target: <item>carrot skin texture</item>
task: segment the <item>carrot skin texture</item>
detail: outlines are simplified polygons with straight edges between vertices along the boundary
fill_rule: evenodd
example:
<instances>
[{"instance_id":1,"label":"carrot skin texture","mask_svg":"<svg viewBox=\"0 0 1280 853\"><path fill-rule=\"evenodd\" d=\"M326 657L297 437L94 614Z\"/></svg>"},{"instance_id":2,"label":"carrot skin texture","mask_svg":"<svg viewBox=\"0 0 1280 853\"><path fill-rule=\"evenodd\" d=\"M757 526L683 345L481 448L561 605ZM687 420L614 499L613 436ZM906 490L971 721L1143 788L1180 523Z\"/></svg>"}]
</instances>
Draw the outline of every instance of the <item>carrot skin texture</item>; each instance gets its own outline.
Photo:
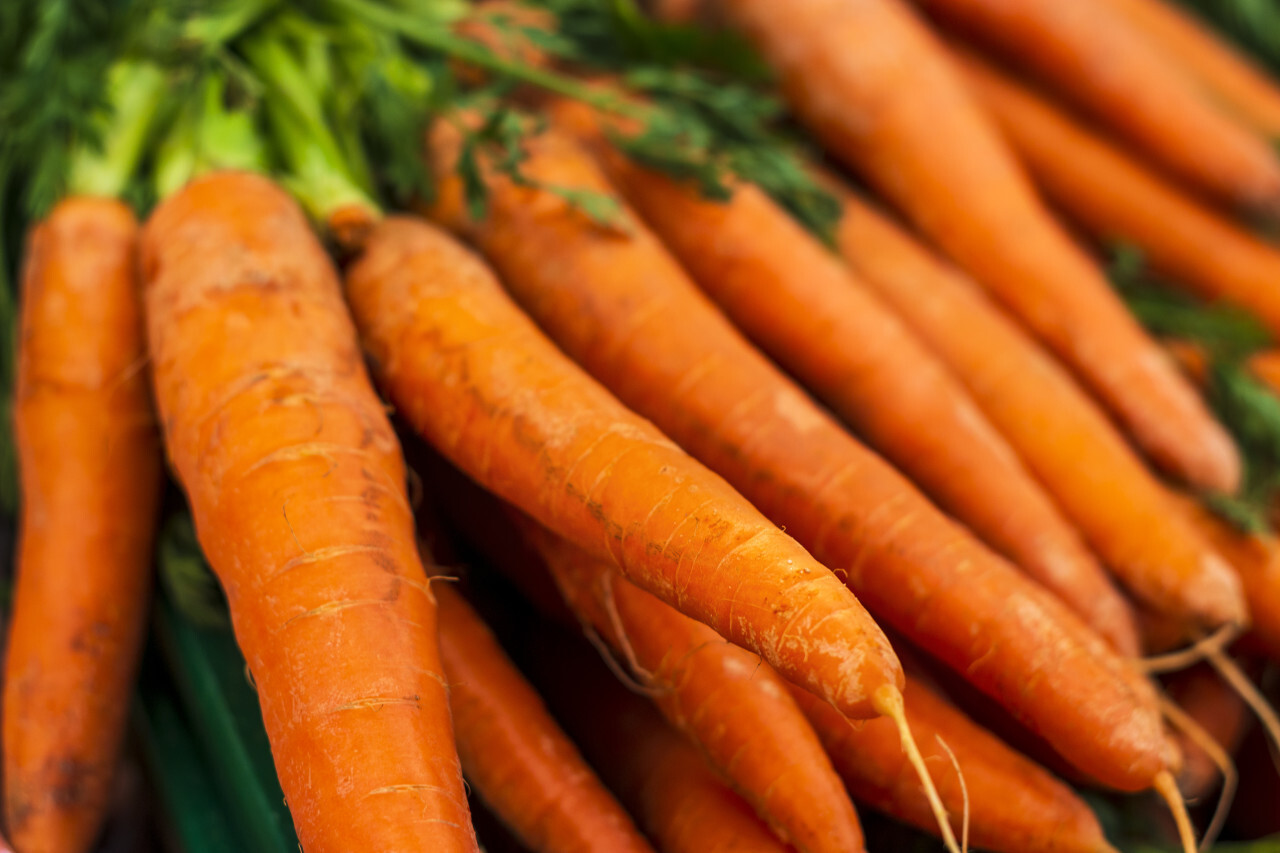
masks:
<instances>
[{"instance_id":1,"label":"carrot skin texture","mask_svg":"<svg viewBox=\"0 0 1280 853\"><path fill-rule=\"evenodd\" d=\"M443 584L433 588L438 604L441 655L449 681L456 740L464 773L476 792L529 849L538 853L652 853L626 814L600 782L546 710L539 696L508 659L482 620L460 594Z\"/></svg>"},{"instance_id":2,"label":"carrot skin texture","mask_svg":"<svg viewBox=\"0 0 1280 853\"><path fill-rule=\"evenodd\" d=\"M876 716L871 697L876 686L900 684L901 669L883 633L843 584L725 483L624 406L565 357L510 300L483 261L426 222L402 218L385 221L347 277L347 294L381 381L409 423L472 478L567 539L616 564L634 582L728 638L756 651L787 676L828 697L853 717Z\"/></svg>"},{"instance_id":3,"label":"carrot skin texture","mask_svg":"<svg viewBox=\"0 0 1280 853\"><path fill-rule=\"evenodd\" d=\"M1221 214L1198 201L1082 125L1054 105L974 55L962 50L956 52L957 64L965 70L968 83L996 121L1046 195L1096 237L1110 241L1120 240L1137 245L1155 268L1207 300L1232 302L1253 312L1274 334L1280 334L1280 293L1274 283L1280 279L1280 252Z\"/></svg>"},{"instance_id":4,"label":"carrot skin texture","mask_svg":"<svg viewBox=\"0 0 1280 853\"><path fill-rule=\"evenodd\" d=\"M1265 71L1240 50L1229 43L1191 13L1163 0L1106 0L1107 4L1124 17L1185 73L1194 79L1207 97L1259 132L1273 137L1280 136L1280 89Z\"/></svg>"},{"instance_id":5,"label":"carrot skin texture","mask_svg":"<svg viewBox=\"0 0 1280 853\"><path fill-rule=\"evenodd\" d=\"M488 214L482 222L469 219L456 180L443 180L434 214L478 244L503 274L506 285L561 346L637 411L650 417L711 468L724 474L770 517L797 536L824 563L844 573L851 588L878 614L996 697L1076 760L1116 787L1144 788L1158 770L1159 725L1151 688L1058 601L933 508L907 481L848 435L760 355L708 302L650 233L629 218L626 231L601 229L548 192L491 179ZM548 185L613 193L587 153L562 136L550 132L531 140L525 167L530 178ZM450 175L455 139L435 135L436 174ZM1080 668L1067 678L1044 668L1050 662L1067 670ZM1106 740L1081 735L1084 731L1110 731ZM1067 723L1065 708L1084 715Z\"/></svg>"},{"instance_id":6,"label":"carrot skin texture","mask_svg":"<svg viewBox=\"0 0 1280 853\"><path fill-rule=\"evenodd\" d=\"M632 695L590 659L588 650L563 642L542 644L532 663L538 688L607 784L614 790L661 853L786 853L792 849L774 836L743 799L725 786L688 741L667 725L651 705L640 697Z\"/></svg>"},{"instance_id":7,"label":"carrot skin texture","mask_svg":"<svg viewBox=\"0 0 1280 853\"><path fill-rule=\"evenodd\" d=\"M189 498L202 546L227 595L235 633L257 689L277 771L302 844L308 852L367 850L476 851L449 716L448 696L436 638L435 602L417 554L399 444L368 380L334 268L297 205L284 192L260 176L227 172L196 180L159 206L144 229L142 244L148 318L156 391L170 459Z\"/></svg>"},{"instance_id":8,"label":"carrot skin texture","mask_svg":"<svg viewBox=\"0 0 1280 853\"><path fill-rule=\"evenodd\" d=\"M1203 488L1233 492L1241 478L1240 458L1230 439L1186 381L1161 358L1159 350L1124 307L1099 270L1052 217L995 128L977 106L943 48L900 0L795 0L785 5L767 0L720 0L720 9L753 40L778 71L785 95L796 114L834 156L856 170L911 218L916 226L1004 303L1093 390L1152 459L1177 476Z\"/></svg>"},{"instance_id":9,"label":"carrot skin texture","mask_svg":"<svg viewBox=\"0 0 1280 853\"><path fill-rule=\"evenodd\" d=\"M740 185L726 203L715 202L627 159L608 144L590 107L579 102L558 102L552 114L589 145L614 182L703 289L744 332L802 381L952 515L1060 597L1126 657L1139 654L1137 631L1127 604L1091 553L951 372L853 272L756 187Z\"/></svg>"},{"instance_id":10,"label":"carrot skin texture","mask_svg":"<svg viewBox=\"0 0 1280 853\"><path fill-rule=\"evenodd\" d=\"M633 678L646 689L666 720L695 744L709 765L743 797L779 837L801 851L858 851L865 845L855 811L822 746L787 690L786 682L754 654L726 642L711 629L684 616L624 579L611 564L597 559L530 522L521 527L540 554L572 610L609 645L619 666L629 666Z\"/></svg>"},{"instance_id":11,"label":"carrot skin texture","mask_svg":"<svg viewBox=\"0 0 1280 853\"><path fill-rule=\"evenodd\" d=\"M915 0L921 6L945 22L1012 57L1055 86L1066 97L1185 182L1233 206L1274 214L1280 207L1280 162L1262 138L1198 92L1194 82L1161 52L1159 46L1104 0L1081 0L1067 4L1049 0Z\"/></svg>"},{"instance_id":12,"label":"carrot skin texture","mask_svg":"<svg viewBox=\"0 0 1280 853\"><path fill-rule=\"evenodd\" d=\"M957 822L964 808L960 786L945 750L938 743L939 735L953 751L964 775L969 795L971 843L976 847L996 853L1022 853L1032 850L1060 853L1103 853L1111 850L1091 810L1065 784L973 722L910 674L904 696L908 721L930 766L949 815ZM937 826L915 776L886 720L873 720L856 726L810 694L793 688L793 695L818 732L850 791L857 801L936 834Z\"/></svg>"},{"instance_id":13,"label":"carrot skin texture","mask_svg":"<svg viewBox=\"0 0 1280 853\"><path fill-rule=\"evenodd\" d=\"M844 187L832 184L845 210L836 231L840 253L945 360L1106 565L1130 591L1153 608L1205 626L1245 620L1246 605L1238 577L1202 536L1179 517L1162 484L1150 473L1099 408L1069 375L966 277L926 249L900 227Z\"/></svg>"},{"instance_id":14,"label":"carrot skin texture","mask_svg":"<svg viewBox=\"0 0 1280 853\"><path fill-rule=\"evenodd\" d=\"M146 344L137 279L138 224L124 203L100 198L75 197L63 200L31 234L24 266L14 423L22 489L15 597L5 670L3 704L5 824L16 846L32 853L83 853L92 847L106 818L144 632L151 585L151 553L162 481L160 448L144 365Z\"/></svg>"}]
</instances>

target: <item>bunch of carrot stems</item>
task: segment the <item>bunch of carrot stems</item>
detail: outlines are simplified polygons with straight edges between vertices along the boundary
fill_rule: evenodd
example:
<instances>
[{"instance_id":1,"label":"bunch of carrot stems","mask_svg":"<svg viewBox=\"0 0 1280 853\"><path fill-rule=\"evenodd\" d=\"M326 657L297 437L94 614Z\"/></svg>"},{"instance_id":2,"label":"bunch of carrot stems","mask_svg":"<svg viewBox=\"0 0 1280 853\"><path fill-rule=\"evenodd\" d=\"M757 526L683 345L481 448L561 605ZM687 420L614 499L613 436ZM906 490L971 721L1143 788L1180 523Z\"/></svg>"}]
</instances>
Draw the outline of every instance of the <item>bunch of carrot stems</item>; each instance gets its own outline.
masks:
<instances>
[{"instance_id":1,"label":"bunch of carrot stems","mask_svg":"<svg viewBox=\"0 0 1280 853\"><path fill-rule=\"evenodd\" d=\"M1278 833L1275 766L1234 758L1276 746L1280 723L1268 697L1280 651L1280 348L1280 154L1280 84L1192 13L1165 0L482 0L128 0L112 11L81 0L20 1L0 12L0 231L22 230L16 291L0 288L12 435L0 442L0 503L19 514L0 715L3 833L17 853L88 853L106 820L153 592L155 548L192 549L162 580L190 620L229 620L258 697L280 785L304 851L477 851L468 792L528 851L874 851L857 809L917 827L951 851L1191 850Z\"/></svg>"}]
</instances>

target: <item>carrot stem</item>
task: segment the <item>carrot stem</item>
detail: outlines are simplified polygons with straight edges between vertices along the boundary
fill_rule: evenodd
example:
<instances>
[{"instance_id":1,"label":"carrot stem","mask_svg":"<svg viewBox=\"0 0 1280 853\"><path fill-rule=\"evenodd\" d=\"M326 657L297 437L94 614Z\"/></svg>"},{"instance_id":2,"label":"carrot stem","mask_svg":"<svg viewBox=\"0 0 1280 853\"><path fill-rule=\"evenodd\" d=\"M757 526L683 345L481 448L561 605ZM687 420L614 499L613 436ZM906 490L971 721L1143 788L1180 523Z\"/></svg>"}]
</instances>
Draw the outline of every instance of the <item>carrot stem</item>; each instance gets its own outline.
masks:
<instances>
[{"instance_id":1,"label":"carrot stem","mask_svg":"<svg viewBox=\"0 0 1280 853\"><path fill-rule=\"evenodd\" d=\"M944 843L951 853L962 853L948 820L946 809L941 800L907 722L902 694L896 687L884 683L873 693L873 705L879 714L892 720L898 729L902 747L919 778L924 792L937 821Z\"/></svg>"},{"instance_id":2,"label":"carrot stem","mask_svg":"<svg viewBox=\"0 0 1280 853\"><path fill-rule=\"evenodd\" d=\"M165 88L165 75L152 63L121 59L109 69L107 86L110 111L103 118L101 145L80 145L73 156L67 188L70 195L117 197L123 193L130 181L149 139Z\"/></svg>"},{"instance_id":3,"label":"carrot stem","mask_svg":"<svg viewBox=\"0 0 1280 853\"><path fill-rule=\"evenodd\" d=\"M1173 726L1179 729L1219 767L1223 780L1222 788L1212 818L1200 841L1200 853L1207 853L1221 831L1233 800L1238 783L1238 773L1234 763L1226 751L1201 725L1174 702L1163 695L1158 698L1162 712Z\"/></svg>"},{"instance_id":4,"label":"carrot stem","mask_svg":"<svg viewBox=\"0 0 1280 853\"><path fill-rule=\"evenodd\" d=\"M1155 776L1154 785L1155 789L1167 803L1175 821L1184 853L1197 853L1197 846L1195 841L1194 832L1185 804L1178 789L1172 773L1167 770L1163 770Z\"/></svg>"},{"instance_id":5,"label":"carrot stem","mask_svg":"<svg viewBox=\"0 0 1280 853\"><path fill-rule=\"evenodd\" d=\"M194 98L183 108L157 149L153 171L157 196L162 199L176 192L189 181L214 170L225 169L259 172L266 172L266 153L254 123L254 117L248 110L228 108L225 103L227 83L225 73L211 70L200 83Z\"/></svg>"}]
</instances>

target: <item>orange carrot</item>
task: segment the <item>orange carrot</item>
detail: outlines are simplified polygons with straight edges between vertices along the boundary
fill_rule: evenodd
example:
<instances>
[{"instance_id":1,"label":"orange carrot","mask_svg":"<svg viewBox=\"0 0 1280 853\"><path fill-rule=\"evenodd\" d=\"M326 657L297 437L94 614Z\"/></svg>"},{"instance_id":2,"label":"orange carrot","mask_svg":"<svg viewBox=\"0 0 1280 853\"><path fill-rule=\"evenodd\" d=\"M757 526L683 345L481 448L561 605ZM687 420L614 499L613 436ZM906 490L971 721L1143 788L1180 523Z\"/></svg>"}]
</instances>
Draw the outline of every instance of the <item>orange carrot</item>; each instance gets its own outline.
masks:
<instances>
[{"instance_id":1,"label":"orange carrot","mask_svg":"<svg viewBox=\"0 0 1280 853\"><path fill-rule=\"evenodd\" d=\"M648 702L629 694L581 649L565 642L550 643L544 640L533 661L537 684L558 716L596 768L662 853L786 853L789 849L752 812L751 807L718 779L693 746L667 725ZM859 853L864 849L860 843L848 851Z\"/></svg>"},{"instance_id":2,"label":"orange carrot","mask_svg":"<svg viewBox=\"0 0 1280 853\"><path fill-rule=\"evenodd\" d=\"M1263 646L1271 658L1280 660L1280 538L1273 534L1247 534L1239 532L1192 498L1175 494L1174 500L1185 518L1226 558L1240 578L1253 618L1249 635Z\"/></svg>"},{"instance_id":3,"label":"orange carrot","mask_svg":"<svg viewBox=\"0 0 1280 853\"><path fill-rule=\"evenodd\" d=\"M1106 0L1107 4L1144 34L1154 46L1165 54L1167 59L1198 83L1207 97L1259 132L1274 136L1280 135L1280 89L1267 73L1242 52L1224 40L1208 26L1192 14L1165 0Z\"/></svg>"},{"instance_id":4,"label":"orange carrot","mask_svg":"<svg viewBox=\"0 0 1280 853\"><path fill-rule=\"evenodd\" d=\"M788 678L813 689L853 716L875 716L887 690L895 697L902 670L881 631L840 581L715 475L690 458L651 425L629 411L561 354L508 299L496 279L478 258L432 226L406 218L384 221L347 277L348 298L381 381L407 421L469 475L546 526L598 556L612 559L633 582L728 638L759 653Z\"/></svg>"},{"instance_id":5,"label":"orange carrot","mask_svg":"<svg viewBox=\"0 0 1280 853\"><path fill-rule=\"evenodd\" d=\"M821 744L787 691L786 683L754 654L726 642L711 629L684 616L624 579L609 563L597 559L534 524L528 522L521 528L543 557L563 595L588 630L602 638L618 661L650 696L668 722L695 744L708 764L746 800L779 837L801 851L849 851L863 848L862 834L854 809Z\"/></svg>"},{"instance_id":6,"label":"orange carrot","mask_svg":"<svg viewBox=\"0 0 1280 853\"><path fill-rule=\"evenodd\" d=\"M1123 585L1152 608L1207 627L1245 620L1245 604L1238 579L1225 561L1176 513L1163 486L1143 465L1108 420L1072 379L964 276L938 259L892 222L848 190L833 184L845 209L836 236L842 255L951 366L989 417Z\"/></svg>"},{"instance_id":7,"label":"orange carrot","mask_svg":"<svg viewBox=\"0 0 1280 853\"><path fill-rule=\"evenodd\" d=\"M438 604L441 656L449 682L450 705L463 772L478 794L525 846L538 853L562 853L594 851L601 853L643 853L650 850L624 811L603 786L544 707L539 696L506 657L492 634L464 598L444 583L433 588Z\"/></svg>"},{"instance_id":8,"label":"orange carrot","mask_svg":"<svg viewBox=\"0 0 1280 853\"><path fill-rule=\"evenodd\" d=\"M1240 695L1206 664L1171 675L1167 688L1170 699L1175 703L1229 754L1235 752L1246 734L1251 719L1248 707ZM1179 739L1184 757L1184 766L1178 778L1180 788L1188 799L1199 799L1208 795L1221 780L1222 772L1215 761L1190 737L1180 733Z\"/></svg>"},{"instance_id":9,"label":"orange carrot","mask_svg":"<svg viewBox=\"0 0 1280 853\"><path fill-rule=\"evenodd\" d=\"M1114 293L1095 264L1081 252L1044 207L995 128L977 107L943 48L899 0L720 0L721 9L754 40L778 71L790 106L835 156L856 169L908 215L923 232L999 298L1076 372L1159 465L1198 486L1233 492L1240 480L1240 461L1233 444L1188 383L1173 370Z\"/></svg>"},{"instance_id":10,"label":"orange carrot","mask_svg":"<svg viewBox=\"0 0 1280 853\"><path fill-rule=\"evenodd\" d=\"M191 505L201 545L226 592L235 634L255 683L275 764L302 846L310 853L354 850L475 851L437 647L435 603L415 548L400 447L368 379L333 267L296 203L261 176L227 172L196 180L158 206L143 231L142 253L154 381L170 459Z\"/></svg>"},{"instance_id":11,"label":"orange carrot","mask_svg":"<svg viewBox=\"0 0 1280 853\"><path fill-rule=\"evenodd\" d=\"M1251 311L1275 333L1280 334L1280 293L1274 285L1280 278L1280 252L1213 210L1195 200L1078 123L1055 106L966 50L954 53L970 85L993 116L1048 197L1095 236L1108 241L1122 240L1137 245L1155 268L1207 300L1232 302Z\"/></svg>"},{"instance_id":12,"label":"orange carrot","mask_svg":"<svg viewBox=\"0 0 1280 853\"><path fill-rule=\"evenodd\" d=\"M1070 788L972 721L910 674L904 694L908 718L935 773L947 811L959 815L964 804L960 780L950 768L947 747L954 753L968 792L971 839L976 847L1001 853L1022 853L1029 850L1052 850L1064 853L1101 853L1111 850L1091 810ZM893 735L877 720L856 726L810 694L793 688L793 695L814 726L855 799L927 831L934 829L931 812Z\"/></svg>"},{"instance_id":13,"label":"orange carrot","mask_svg":"<svg viewBox=\"0 0 1280 853\"><path fill-rule=\"evenodd\" d=\"M989 44L1053 84L1063 94L1182 180L1232 205L1270 213L1280 212L1280 162L1265 140L1212 103L1151 39L1105 0L1074 0L1066 4L1053 0L915 0L920 5L950 25Z\"/></svg>"},{"instance_id":14,"label":"orange carrot","mask_svg":"<svg viewBox=\"0 0 1280 853\"><path fill-rule=\"evenodd\" d=\"M860 445L763 358L701 295L652 234L625 212L625 230L603 230L551 192L490 175L488 215L478 222L468 217L457 178L444 178L433 214L475 241L503 273L505 284L562 347L634 408L735 484L768 515L809 546L820 560L846 574L849 585L877 613L1027 719L1064 753L1116 787L1145 788L1160 769L1159 730L1152 691L1061 603L940 514L897 473ZM566 138L548 132L531 139L523 166L530 181L582 192L613 193L589 156ZM455 128L442 124L432 136L436 174L449 176L457 142Z\"/></svg>"},{"instance_id":15,"label":"orange carrot","mask_svg":"<svg viewBox=\"0 0 1280 853\"><path fill-rule=\"evenodd\" d=\"M129 208L106 198L75 197L62 201L30 235L22 284L21 322L14 415L22 490L16 589L4 679L3 724L5 826L22 851L80 853L92 849L107 815L146 621L151 579L150 557L161 488L160 451L145 369L146 342L136 274L138 226Z\"/></svg>"},{"instance_id":16,"label":"orange carrot","mask_svg":"<svg viewBox=\"0 0 1280 853\"><path fill-rule=\"evenodd\" d=\"M852 271L753 185L738 186L727 203L714 202L624 157L607 143L590 106L566 101L555 105L554 117L591 144L610 177L711 298L749 336L822 399L952 515L1058 595L1125 656L1138 655L1138 639L1131 611L1100 565L952 373Z\"/></svg>"}]
</instances>

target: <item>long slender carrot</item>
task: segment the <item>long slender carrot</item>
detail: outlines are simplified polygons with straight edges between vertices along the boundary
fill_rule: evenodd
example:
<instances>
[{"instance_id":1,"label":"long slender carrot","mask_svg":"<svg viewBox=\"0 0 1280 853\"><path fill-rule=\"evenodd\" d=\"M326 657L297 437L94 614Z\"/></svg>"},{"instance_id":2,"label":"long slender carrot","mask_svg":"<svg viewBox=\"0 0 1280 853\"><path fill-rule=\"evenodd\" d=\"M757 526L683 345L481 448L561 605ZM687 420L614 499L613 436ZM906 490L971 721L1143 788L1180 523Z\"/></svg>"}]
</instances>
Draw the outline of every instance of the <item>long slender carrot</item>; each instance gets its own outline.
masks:
<instances>
[{"instance_id":1,"label":"long slender carrot","mask_svg":"<svg viewBox=\"0 0 1280 853\"><path fill-rule=\"evenodd\" d=\"M612 196L612 191L587 153L557 133L532 138L522 167L535 186L519 186L502 176L490 175L487 217L475 221L466 213L458 178L444 178L433 213L477 243L504 275L505 284L563 348L627 402L740 488L758 507L811 548L826 564L838 568L869 607L1031 722L1065 754L1117 787L1146 788L1160 765L1154 696L1146 685L1062 604L937 511L896 472L860 445L749 345L697 290L652 234L628 216L625 230L604 230L538 184ZM433 135L436 174L451 176L457 129L442 124Z\"/></svg>"},{"instance_id":2,"label":"long slender carrot","mask_svg":"<svg viewBox=\"0 0 1280 853\"><path fill-rule=\"evenodd\" d=\"M1062 93L1182 180L1232 205L1270 213L1280 212L1280 162L1265 140L1205 97L1151 39L1105 0L1075 0L1066 4L1050 0L915 0L920 5L950 25L993 46L1054 85Z\"/></svg>"},{"instance_id":3,"label":"long slender carrot","mask_svg":"<svg viewBox=\"0 0 1280 853\"><path fill-rule=\"evenodd\" d=\"M773 835L745 801L726 787L687 740L667 725L649 703L627 691L581 648L565 642L548 642L544 639L534 656L535 682L556 714L597 769L662 853L785 853L791 848ZM860 844L851 851L863 850Z\"/></svg>"},{"instance_id":4,"label":"long slender carrot","mask_svg":"<svg viewBox=\"0 0 1280 853\"><path fill-rule=\"evenodd\" d=\"M1272 330L1280 335L1280 292L1274 284L1280 277L1280 251L1196 200L1080 124L1048 101L962 48L953 53L972 88L997 122L1046 195L1092 234L1104 240L1121 240L1137 245L1155 268L1208 300L1232 302L1250 310Z\"/></svg>"},{"instance_id":5,"label":"long slender carrot","mask_svg":"<svg viewBox=\"0 0 1280 853\"><path fill-rule=\"evenodd\" d=\"M841 582L719 478L689 457L656 429L623 406L559 352L511 302L484 263L449 237L426 223L402 217L384 221L347 277L347 294L380 380L409 423L470 476L565 538L615 562L632 581L730 639L756 651L790 679L806 685L853 716L875 716L885 690L895 695L902 670L881 631Z\"/></svg>"},{"instance_id":6,"label":"long slender carrot","mask_svg":"<svg viewBox=\"0 0 1280 853\"><path fill-rule=\"evenodd\" d=\"M628 815L603 786L544 707L540 697L507 658L483 621L460 594L442 584L433 589L438 605L441 656L449 682L450 705L463 772L477 793L527 848L540 853L571 853L577 850L604 853L642 853L651 849L639 834Z\"/></svg>"},{"instance_id":7,"label":"long slender carrot","mask_svg":"<svg viewBox=\"0 0 1280 853\"><path fill-rule=\"evenodd\" d=\"M1240 462L1233 444L1186 381L1169 366L1108 285L1100 271L1048 213L996 129L980 111L940 44L900 0L720 0L719 5L754 41L779 72L784 91L793 109L834 156L856 169L906 213L923 232L1000 299L1077 373L1158 464L1199 486L1233 492L1240 480Z\"/></svg>"},{"instance_id":8,"label":"long slender carrot","mask_svg":"<svg viewBox=\"0 0 1280 853\"><path fill-rule=\"evenodd\" d=\"M1225 41L1206 24L1175 4L1158 0L1104 0L1138 29L1182 71L1199 83L1206 96L1258 131L1273 136L1280 135L1280 88L1270 76L1242 52Z\"/></svg>"},{"instance_id":9,"label":"long slender carrot","mask_svg":"<svg viewBox=\"0 0 1280 853\"><path fill-rule=\"evenodd\" d=\"M137 281L137 222L125 204L104 198L74 197L62 201L30 235L22 284L21 324L14 413L22 492L16 589L4 678L3 719L5 826L22 851L80 853L91 849L105 820L124 733L130 693L144 634L151 579L150 557L161 487L161 457L145 368L146 341Z\"/></svg>"},{"instance_id":10,"label":"long slender carrot","mask_svg":"<svg viewBox=\"0 0 1280 853\"><path fill-rule=\"evenodd\" d=\"M154 381L170 459L190 501L201 545L226 592L235 633L256 686L275 764L300 839L307 852L366 850L476 851L452 731L435 630L435 604L415 548L401 452L381 403L369 384L333 267L298 206L280 189L256 174L225 172L195 180L156 208L142 234L142 253Z\"/></svg>"},{"instance_id":11,"label":"long slender carrot","mask_svg":"<svg viewBox=\"0 0 1280 853\"><path fill-rule=\"evenodd\" d=\"M622 577L611 564L595 558L530 522L522 529L540 553L565 598L586 627L608 643L616 659L647 692L668 722L696 745L705 759L780 837L800 851L855 851L863 848L863 837L853 806L815 734L788 693L785 681L755 655L727 642L709 628L682 615Z\"/></svg>"},{"instance_id":12,"label":"long slender carrot","mask_svg":"<svg viewBox=\"0 0 1280 853\"><path fill-rule=\"evenodd\" d=\"M1055 593L1127 657L1138 655L1138 639L1131 609L1079 537L948 368L851 270L753 185L739 185L726 203L715 202L625 157L609 145L590 106L564 100L553 107L556 119L589 143L612 180L704 290L749 337L822 398L862 436L939 502L940 506Z\"/></svg>"},{"instance_id":13,"label":"long slender carrot","mask_svg":"<svg viewBox=\"0 0 1280 853\"><path fill-rule=\"evenodd\" d=\"M1091 809L1068 787L964 715L910 674L904 694L908 718L921 739L921 749L932 766L945 769L950 762L945 748L951 749L962 772L968 794L971 840L976 847L1001 853L1023 853L1029 850L1052 850L1064 853L1100 853L1111 850ZM931 812L892 733L877 720L856 726L807 692L792 689L793 695L813 724L854 798L874 808L926 830L934 829ZM964 804L960 780L953 772L938 769L939 792L950 813L959 814Z\"/></svg>"},{"instance_id":14,"label":"long slender carrot","mask_svg":"<svg viewBox=\"0 0 1280 853\"><path fill-rule=\"evenodd\" d=\"M1237 576L1196 530L1180 519L1165 490L1140 461L1105 416L1064 370L959 272L936 257L894 223L844 187L832 183L845 209L836 234L841 254L947 362L1091 546L1128 589L1154 609L1209 627L1245 619L1245 603Z\"/></svg>"}]
</instances>

